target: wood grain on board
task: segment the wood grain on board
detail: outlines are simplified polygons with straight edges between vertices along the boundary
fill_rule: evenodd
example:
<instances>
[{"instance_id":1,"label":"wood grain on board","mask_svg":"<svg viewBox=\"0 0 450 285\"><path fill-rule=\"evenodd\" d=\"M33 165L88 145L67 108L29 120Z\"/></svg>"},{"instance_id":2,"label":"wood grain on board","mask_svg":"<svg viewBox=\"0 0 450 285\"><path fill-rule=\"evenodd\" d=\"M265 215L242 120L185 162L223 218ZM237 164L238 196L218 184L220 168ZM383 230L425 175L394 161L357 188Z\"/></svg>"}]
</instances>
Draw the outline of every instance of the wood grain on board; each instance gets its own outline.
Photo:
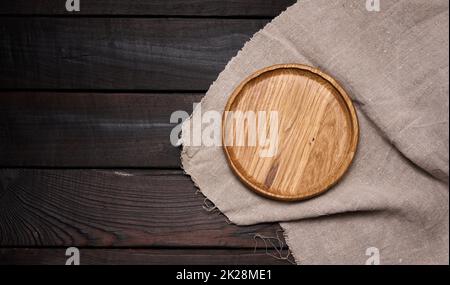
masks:
<instances>
[{"instance_id":1,"label":"wood grain on board","mask_svg":"<svg viewBox=\"0 0 450 285\"><path fill-rule=\"evenodd\" d=\"M170 134L177 123L170 123L171 113L181 110L189 114L193 111L193 103L199 102L204 94L138 93L76 93L44 92L6 92L0 94L0 167L125 167L180 168L180 148L171 145Z\"/></svg>"},{"instance_id":2,"label":"wood grain on board","mask_svg":"<svg viewBox=\"0 0 450 285\"><path fill-rule=\"evenodd\" d=\"M135 0L130 1L118 0L96 0L80 1L80 12L68 13L65 7L66 0L48 0L42 1L16 0L2 0L0 3L0 15L9 15L13 14L22 15L71 15L75 16L84 15L134 15L157 16L216 16L227 17L231 16L250 17L273 17L279 14L286 8L296 2L295 0L234 0L230 1L216 0Z\"/></svg>"},{"instance_id":3,"label":"wood grain on board","mask_svg":"<svg viewBox=\"0 0 450 285\"><path fill-rule=\"evenodd\" d=\"M244 81L234 92L229 99L225 110L236 114L240 112L245 115L241 121L230 115L223 123L224 148L231 167L241 180L258 193L273 199L284 200L300 200L312 197L324 192L339 180L350 165L355 153L359 135L359 128L355 110L349 97L334 79L317 69L302 65L286 64L266 68L257 72ZM259 117L261 111L266 113L264 117ZM264 142L260 137L267 138ZM252 120L250 115L254 115Z\"/></svg>"},{"instance_id":4,"label":"wood grain on board","mask_svg":"<svg viewBox=\"0 0 450 285\"><path fill-rule=\"evenodd\" d=\"M255 234L271 237L279 236L281 240L280 227L276 224L263 224L245 227L232 225L217 211L207 211L211 206L197 190L192 181L179 170L92 170L74 169L69 170L23 169L0 169L0 247L6 247L61 247L74 246L97 247L183 247L246 248L266 248L262 239L255 238ZM278 247L278 239L272 239Z\"/></svg>"},{"instance_id":5,"label":"wood grain on board","mask_svg":"<svg viewBox=\"0 0 450 285\"><path fill-rule=\"evenodd\" d=\"M263 27L267 20L218 19L116 18L28 18L2 17L0 23L0 89L79 89L151 90L206 90L231 58L236 54L253 34Z\"/></svg>"},{"instance_id":6,"label":"wood grain on board","mask_svg":"<svg viewBox=\"0 0 450 285\"><path fill-rule=\"evenodd\" d=\"M205 249L202 250L198 249L80 249L80 264L83 265L148 265L250 265L288 265L292 264L292 258L288 260L275 258L271 255L278 256L278 252L274 250L267 250L261 249L257 250L235 249L231 250ZM64 265L68 257L65 254L65 249L35 248L0 248L0 265L10 264L27 265Z\"/></svg>"},{"instance_id":7,"label":"wood grain on board","mask_svg":"<svg viewBox=\"0 0 450 285\"><path fill-rule=\"evenodd\" d=\"M0 264L65 264L65 247L78 246L82 251L82 264L289 264L267 254L279 255L274 247L285 246L277 224L265 224L246 227L231 226L221 214L204 210L204 197L198 193L191 180L179 170L180 150L170 144L169 135L175 124L169 122L171 113L177 110L192 111L192 103L198 102L218 74L250 37L295 0L245 0L222 1L214 0L132 1L110 0L82 1L80 13L69 13L64 10L64 1L55 0L41 1L7 0L0 2L0 156L0 195ZM254 234L272 238L267 245ZM118 169L127 167L152 169Z\"/></svg>"}]
</instances>

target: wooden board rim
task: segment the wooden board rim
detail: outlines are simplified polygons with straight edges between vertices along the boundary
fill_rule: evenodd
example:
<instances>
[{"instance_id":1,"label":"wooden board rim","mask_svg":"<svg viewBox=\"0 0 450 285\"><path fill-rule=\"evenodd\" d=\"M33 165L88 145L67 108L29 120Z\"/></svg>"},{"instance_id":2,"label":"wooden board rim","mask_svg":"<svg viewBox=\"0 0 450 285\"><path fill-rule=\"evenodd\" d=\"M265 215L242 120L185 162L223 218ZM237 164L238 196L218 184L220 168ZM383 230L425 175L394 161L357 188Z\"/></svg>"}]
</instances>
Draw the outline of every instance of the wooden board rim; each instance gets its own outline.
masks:
<instances>
[{"instance_id":1,"label":"wooden board rim","mask_svg":"<svg viewBox=\"0 0 450 285\"><path fill-rule=\"evenodd\" d=\"M339 182L349 168L355 156L359 140L359 123L355 107L354 106L350 97L342 86L334 78L317 68L308 65L295 63L291 63L289 64L279 64L268 66L253 73L240 83L229 97L222 116L222 146L229 165L235 175L252 191L267 198L280 201L292 202L310 199L319 195L327 191L338 182ZM330 182L327 186L320 190L311 194L303 195L302 194L289 196L269 192L254 184L247 177L241 173L231 157L231 156L225 142L225 115L230 109L235 100L239 95L244 86L252 80L267 72L272 71L278 69L299 69L304 71L308 71L319 76L329 83L337 90L344 102L353 126L352 130L353 136L351 137L350 148L338 171L335 179Z\"/></svg>"}]
</instances>

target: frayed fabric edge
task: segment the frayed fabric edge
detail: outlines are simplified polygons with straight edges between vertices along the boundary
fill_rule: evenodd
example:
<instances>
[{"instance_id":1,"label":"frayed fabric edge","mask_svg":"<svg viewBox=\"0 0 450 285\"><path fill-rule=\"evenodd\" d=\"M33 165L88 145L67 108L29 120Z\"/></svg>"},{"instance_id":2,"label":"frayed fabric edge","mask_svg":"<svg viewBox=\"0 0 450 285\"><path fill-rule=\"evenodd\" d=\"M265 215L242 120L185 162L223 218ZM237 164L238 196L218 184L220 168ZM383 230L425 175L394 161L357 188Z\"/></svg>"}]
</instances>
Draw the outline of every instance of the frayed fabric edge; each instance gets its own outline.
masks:
<instances>
[{"instance_id":1,"label":"frayed fabric edge","mask_svg":"<svg viewBox=\"0 0 450 285\"><path fill-rule=\"evenodd\" d=\"M295 265L296 263L295 258L293 252L289 248L285 249L285 243L282 239L286 240L286 236L285 231L282 229L276 231L276 237L271 236L267 236L260 234L255 234L253 237L255 244L254 253L256 251L258 244L258 239L262 240L265 246L266 255L270 256L278 260L283 260ZM276 254L269 253L269 248L275 250ZM282 237L279 236L280 231L282 233ZM294 258L294 260L291 259Z\"/></svg>"},{"instance_id":2,"label":"frayed fabric edge","mask_svg":"<svg viewBox=\"0 0 450 285\"><path fill-rule=\"evenodd\" d=\"M279 223L281 228L282 228L283 236L287 246L290 250L291 246L291 241L288 232L287 228L286 228L282 225L285 223ZM301 265L300 257L296 255L297 254L293 251L291 251L289 250L297 265Z\"/></svg>"}]
</instances>

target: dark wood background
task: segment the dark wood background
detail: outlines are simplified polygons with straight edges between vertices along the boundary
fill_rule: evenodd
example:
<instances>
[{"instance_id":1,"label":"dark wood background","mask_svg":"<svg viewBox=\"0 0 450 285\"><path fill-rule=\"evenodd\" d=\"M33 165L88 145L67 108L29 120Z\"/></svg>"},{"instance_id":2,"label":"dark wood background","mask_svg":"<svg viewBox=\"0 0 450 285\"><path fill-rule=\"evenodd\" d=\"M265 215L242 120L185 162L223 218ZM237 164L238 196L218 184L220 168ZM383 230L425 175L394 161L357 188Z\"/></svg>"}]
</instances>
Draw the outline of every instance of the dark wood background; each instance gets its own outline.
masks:
<instances>
[{"instance_id":1,"label":"dark wood background","mask_svg":"<svg viewBox=\"0 0 450 285\"><path fill-rule=\"evenodd\" d=\"M180 168L180 150L170 145L169 134L174 125L169 123L170 114L177 110L191 111L193 103L199 101L217 75L250 37L295 0L82 0L80 13L65 12L65 0L32 1L26 0L1 0L0 5L0 264L65 264L65 248L74 245L81 249L81 264L285 264L289 262L271 257L266 252L276 254L279 243L265 245L255 234L273 237L279 235L280 228L274 224L240 227L228 224L224 215L204 210L204 198Z\"/></svg>"}]
</instances>

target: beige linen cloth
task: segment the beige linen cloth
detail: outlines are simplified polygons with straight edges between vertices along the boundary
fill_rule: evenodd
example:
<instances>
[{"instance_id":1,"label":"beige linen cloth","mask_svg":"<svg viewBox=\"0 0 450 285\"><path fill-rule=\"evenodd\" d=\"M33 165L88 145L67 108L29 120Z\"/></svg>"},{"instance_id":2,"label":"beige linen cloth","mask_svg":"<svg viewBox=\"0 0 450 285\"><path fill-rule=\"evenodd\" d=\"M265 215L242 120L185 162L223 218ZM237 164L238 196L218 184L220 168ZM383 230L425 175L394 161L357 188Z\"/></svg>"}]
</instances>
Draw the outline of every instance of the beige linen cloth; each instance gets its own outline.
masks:
<instances>
[{"instance_id":1,"label":"beige linen cloth","mask_svg":"<svg viewBox=\"0 0 450 285\"><path fill-rule=\"evenodd\" d=\"M449 193L448 189L449 163L448 83L449 63L448 53L449 45L449 0L380 0L380 11L367 11L366 1L328 0L303 0L289 8L254 36L230 62L212 85L202 101L201 112L212 110L222 111L233 89L245 78L255 71L270 65L284 63L301 63L318 67L337 79L350 94L358 111L361 134L357 153L354 162L342 180L328 192L311 200L293 203L272 201L254 194L243 185L230 170L221 147L193 147L186 145L186 132L191 126L191 119L185 121L181 140L183 144L182 161L183 167L200 189L230 221L239 225L247 225L266 222L280 222L290 249L297 264L365 264L368 258L367 248L378 249L381 264L449 264Z\"/></svg>"}]
</instances>

